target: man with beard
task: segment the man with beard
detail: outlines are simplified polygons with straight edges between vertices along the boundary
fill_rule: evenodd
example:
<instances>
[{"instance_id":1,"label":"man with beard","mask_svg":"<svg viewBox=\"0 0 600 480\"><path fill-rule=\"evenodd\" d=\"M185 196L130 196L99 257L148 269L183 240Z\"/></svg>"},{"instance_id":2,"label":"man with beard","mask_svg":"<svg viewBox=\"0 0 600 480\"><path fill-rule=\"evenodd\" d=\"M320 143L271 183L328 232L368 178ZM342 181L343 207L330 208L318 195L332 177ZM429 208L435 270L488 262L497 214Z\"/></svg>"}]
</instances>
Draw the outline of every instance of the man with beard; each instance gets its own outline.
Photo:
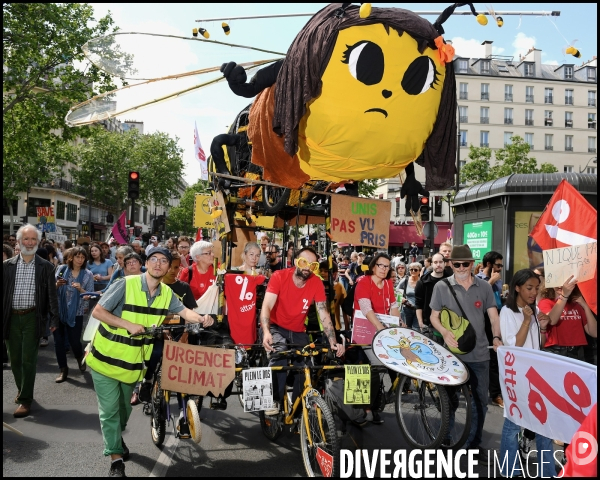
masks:
<instances>
[{"instance_id":1,"label":"man with beard","mask_svg":"<svg viewBox=\"0 0 600 480\"><path fill-rule=\"evenodd\" d=\"M493 350L502 345L498 312L492 288L489 283L472 275L473 257L469 245L458 245L453 247L450 257L451 264L454 274L435 285L430 305L432 311L430 318L432 326L441 334L447 347L458 348L458 343L453 332L443 327L440 321L440 312L444 306L461 316L461 307L476 333L476 346L469 352L458 356L468 369L470 374L469 382L472 394L472 409L471 429L464 448L479 449L477 459L480 464L488 464L488 452L481 447L483 427L487 411L490 361L489 345L485 330L484 311L489 315L493 333ZM451 423L454 420L451 411ZM450 289L454 290L455 297Z\"/></svg>"},{"instance_id":2,"label":"man with beard","mask_svg":"<svg viewBox=\"0 0 600 480\"><path fill-rule=\"evenodd\" d=\"M442 254L438 253L433 255L431 264L432 268L431 273L426 276L424 275L417 283L415 289L415 298L416 314L421 332L425 334L430 338L438 343L444 343L441 334L436 330L430 331L431 323L430 319L431 313L430 303L435 285L443 278L447 277L444 266L445 260Z\"/></svg>"},{"instance_id":3,"label":"man with beard","mask_svg":"<svg viewBox=\"0 0 600 480\"><path fill-rule=\"evenodd\" d=\"M323 334L338 357L342 356L344 352L343 346L337 342L327 303L327 300L322 282L315 274L319 269L316 252L311 247L305 247L296 254L295 267L274 272L269 282L260 315L260 321L263 347L269 352L288 350L288 344L305 345L310 343L308 336L305 332L305 319L309 308L314 300L323 328ZM274 374L275 382L274 402L274 407L265 411L265 415L277 415L279 411L278 401L283 399L286 383L286 372L278 372ZM301 393L303 375L296 374L294 383L293 400ZM287 365L287 359L270 360L269 366L280 365ZM300 360L294 360L294 364L300 366L304 363Z\"/></svg>"},{"instance_id":4,"label":"man with beard","mask_svg":"<svg viewBox=\"0 0 600 480\"><path fill-rule=\"evenodd\" d=\"M160 282L171 267L172 253L164 247L156 247L149 251L146 263L146 274L126 276L123 281L114 283L106 292L95 308L94 315L101 323L92 342L85 362L90 368L98 401L100 422L104 443L104 456L111 456L112 461L109 476L125 477L124 461L129 457L129 450L123 441L122 434L132 410L130 401L136 382L144 377L146 365L151 356L153 339L148 337L131 337L142 332L153 325L160 326L168 314L178 314L191 323L200 323L205 327L213 324L213 319L208 315L200 315L184 306L171 289Z\"/></svg>"},{"instance_id":5,"label":"man with beard","mask_svg":"<svg viewBox=\"0 0 600 480\"><path fill-rule=\"evenodd\" d=\"M20 247L20 254L3 262L3 333L7 348L12 371L18 391L15 401L18 406L13 415L17 418L27 417L30 413L33 396L36 373L38 350L40 339L46 332L48 313L50 314L50 330L54 331L59 326L59 311L53 265L36 254L43 233L30 223L19 228L16 235L17 242Z\"/></svg>"}]
</instances>

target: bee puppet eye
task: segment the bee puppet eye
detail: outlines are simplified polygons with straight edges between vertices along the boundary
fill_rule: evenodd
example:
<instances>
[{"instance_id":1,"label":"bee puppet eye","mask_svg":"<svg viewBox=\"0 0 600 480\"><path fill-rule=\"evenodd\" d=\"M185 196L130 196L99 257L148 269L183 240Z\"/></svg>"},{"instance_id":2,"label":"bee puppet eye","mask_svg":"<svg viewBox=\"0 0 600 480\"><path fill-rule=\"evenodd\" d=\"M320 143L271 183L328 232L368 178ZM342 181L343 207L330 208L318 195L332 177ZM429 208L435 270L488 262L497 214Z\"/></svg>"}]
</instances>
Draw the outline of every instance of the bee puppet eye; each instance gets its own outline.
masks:
<instances>
[{"instance_id":1,"label":"bee puppet eye","mask_svg":"<svg viewBox=\"0 0 600 480\"><path fill-rule=\"evenodd\" d=\"M416 59L410 64L405 73L402 80L401 85L405 92L411 95L418 95L424 93L432 87L434 83L437 83L437 77L439 73L436 69L432 60L426 56L421 56Z\"/></svg>"},{"instance_id":2,"label":"bee puppet eye","mask_svg":"<svg viewBox=\"0 0 600 480\"><path fill-rule=\"evenodd\" d=\"M384 56L381 47L373 42L367 41L361 41L349 47L344 53L342 63L348 64L351 75L365 85L374 85L378 83L382 80L384 71Z\"/></svg>"}]
</instances>

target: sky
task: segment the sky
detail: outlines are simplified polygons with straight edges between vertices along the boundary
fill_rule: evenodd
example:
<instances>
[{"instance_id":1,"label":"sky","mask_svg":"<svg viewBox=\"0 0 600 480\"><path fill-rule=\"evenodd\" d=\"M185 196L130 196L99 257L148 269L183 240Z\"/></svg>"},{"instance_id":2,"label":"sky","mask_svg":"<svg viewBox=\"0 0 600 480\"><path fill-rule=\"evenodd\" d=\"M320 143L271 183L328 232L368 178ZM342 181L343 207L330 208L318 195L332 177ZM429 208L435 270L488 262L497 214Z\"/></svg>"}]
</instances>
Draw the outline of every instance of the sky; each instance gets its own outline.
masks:
<instances>
[{"instance_id":1,"label":"sky","mask_svg":"<svg viewBox=\"0 0 600 480\"><path fill-rule=\"evenodd\" d=\"M483 56L483 40L493 41L493 54L511 56L516 60L533 46L542 51L542 63L552 64L573 63L580 64L597 55L597 5L593 3L555 4L499 3L491 5L494 11L531 13L559 11L561 16L527 15L503 15L504 25L499 29L491 17L487 26L480 26L472 15L451 16L444 24L444 38L452 41L458 55L474 58ZM216 4L204 3L182 4L171 3L139 4L92 4L97 19L110 12L121 32L134 32L191 37L193 28L204 28L211 34L209 39L284 53L310 16L229 20L234 17L284 14L315 13L327 4ZM190 91L185 95L124 114L118 119L144 121L144 133L166 132L173 138L178 137L185 165L184 178L189 185L200 179L200 167L194 155L193 140L195 123L204 150L208 156L212 138L226 130L235 117L251 100L233 95L225 81ZM235 47L209 45L205 43L147 35L122 35L123 46L135 53L135 64L141 74L153 78L182 73L209 67L217 67L228 61L240 62L274 59L278 55ZM223 77L217 72L182 79L169 80L129 89L116 99L119 106L132 106L215 79ZM439 12L451 4L376 4L372 6L395 6L419 12ZM575 46L583 53L580 59L564 54L563 49L576 40ZM204 21L215 18L225 18L231 29L230 35L225 36L220 21ZM476 4L477 11L487 11L486 4ZM438 16L421 14L433 23ZM469 10L463 6L460 11Z\"/></svg>"}]
</instances>

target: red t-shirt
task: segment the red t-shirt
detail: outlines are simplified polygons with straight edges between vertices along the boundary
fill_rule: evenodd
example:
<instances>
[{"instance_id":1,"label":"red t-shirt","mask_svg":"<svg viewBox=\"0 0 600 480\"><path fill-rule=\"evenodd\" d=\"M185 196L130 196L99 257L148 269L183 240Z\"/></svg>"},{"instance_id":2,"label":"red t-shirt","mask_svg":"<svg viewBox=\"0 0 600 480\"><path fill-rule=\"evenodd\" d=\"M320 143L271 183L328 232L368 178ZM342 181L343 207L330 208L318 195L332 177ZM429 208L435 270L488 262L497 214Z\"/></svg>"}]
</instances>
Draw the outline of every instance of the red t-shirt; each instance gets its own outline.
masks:
<instances>
[{"instance_id":1,"label":"red t-shirt","mask_svg":"<svg viewBox=\"0 0 600 480\"><path fill-rule=\"evenodd\" d=\"M587 340L585 334L584 327L587 323L587 318L584 310L579 304L568 302L565 306L557 324L553 325L548 325L547 336L545 347L556 346L576 346L587 345ZM542 299L538 305L539 310L547 314L552 310L557 300L546 299Z\"/></svg>"},{"instance_id":2,"label":"red t-shirt","mask_svg":"<svg viewBox=\"0 0 600 480\"><path fill-rule=\"evenodd\" d=\"M265 281L265 276L261 275L254 276L241 274L225 274L225 291L228 319L231 336L235 343L239 344L248 345L256 343L257 335L256 304L256 287Z\"/></svg>"},{"instance_id":3,"label":"red t-shirt","mask_svg":"<svg viewBox=\"0 0 600 480\"><path fill-rule=\"evenodd\" d=\"M370 275L364 275L366 276L359 277L356 286L354 296L354 310L360 310L358 300L362 298L366 298L370 300L374 313L379 314L390 314L390 307L396 300L393 285L393 281L390 279L383 281L383 288L379 289L372 280Z\"/></svg>"},{"instance_id":4,"label":"red t-shirt","mask_svg":"<svg viewBox=\"0 0 600 480\"><path fill-rule=\"evenodd\" d=\"M271 312L270 317L271 322L284 328L296 332L305 332L305 326L304 322L310 305L314 302L325 302L326 298L325 291L321 279L315 275L311 275L305 284L303 288L299 288L294 284L292 276L295 274L295 267L281 270L274 272L268 283L267 289L267 293L273 293L278 296L277 300Z\"/></svg>"},{"instance_id":5,"label":"red t-shirt","mask_svg":"<svg viewBox=\"0 0 600 480\"><path fill-rule=\"evenodd\" d=\"M180 272L180 276L179 280L189 284L194 295L194 299L199 300L209 287L209 286L215 283L215 276L213 272L213 268L209 268L206 273L200 273L197 268L196 264L193 264L192 268L194 269L192 276L191 283L189 281L189 269L182 269Z\"/></svg>"}]
</instances>

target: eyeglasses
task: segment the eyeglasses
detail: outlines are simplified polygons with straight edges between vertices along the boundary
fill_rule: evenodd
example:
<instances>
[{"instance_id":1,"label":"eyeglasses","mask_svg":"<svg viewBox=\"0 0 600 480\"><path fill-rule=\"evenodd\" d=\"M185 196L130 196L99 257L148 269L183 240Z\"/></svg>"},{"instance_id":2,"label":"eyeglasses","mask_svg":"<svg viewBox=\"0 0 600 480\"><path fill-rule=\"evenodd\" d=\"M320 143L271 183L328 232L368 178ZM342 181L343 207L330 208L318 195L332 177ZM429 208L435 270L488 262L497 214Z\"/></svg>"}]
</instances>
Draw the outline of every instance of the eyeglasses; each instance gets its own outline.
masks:
<instances>
[{"instance_id":1,"label":"eyeglasses","mask_svg":"<svg viewBox=\"0 0 600 480\"><path fill-rule=\"evenodd\" d=\"M391 266L387 264L383 264L377 263L378 264L374 264L378 267L384 269L389 269L390 267Z\"/></svg>"},{"instance_id":2,"label":"eyeglasses","mask_svg":"<svg viewBox=\"0 0 600 480\"><path fill-rule=\"evenodd\" d=\"M453 262L453 266L458 269L459 268L462 266L462 267L466 268L470 266L471 262Z\"/></svg>"},{"instance_id":3,"label":"eyeglasses","mask_svg":"<svg viewBox=\"0 0 600 480\"><path fill-rule=\"evenodd\" d=\"M188 246L182 245L178 245L178 249L182 249L189 250L190 247Z\"/></svg>"},{"instance_id":4,"label":"eyeglasses","mask_svg":"<svg viewBox=\"0 0 600 480\"><path fill-rule=\"evenodd\" d=\"M140 263L136 260L131 260L124 263L128 266L140 265ZM155 257L151 257L150 261L153 263L157 263L154 261Z\"/></svg>"},{"instance_id":5,"label":"eyeglasses","mask_svg":"<svg viewBox=\"0 0 600 480\"><path fill-rule=\"evenodd\" d=\"M504 265L502 264L494 264L495 267L498 268L502 269Z\"/></svg>"},{"instance_id":6,"label":"eyeglasses","mask_svg":"<svg viewBox=\"0 0 600 480\"><path fill-rule=\"evenodd\" d=\"M167 265L169 264L169 260L166 258L159 258L155 256L153 256L147 260L149 263L154 264L160 263L162 265ZM130 262L126 263L129 264L129 263Z\"/></svg>"},{"instance_id":7,"label":"eyeglasses","mask_svg":"<svg viewBox=\"0 0 600 480\"><path fill-rule=\"evenodd\" d=\"M415 268L408 269L412 272L414 271L417 272L421 270L417 268L416 268Z\"/></svg>"},{"instance_id":8,"label":"eyeglasses","mask_svg":"<svg viewBox=\"0 0 600 480\"><path fill-rule=\"evenodd\" d=\"M308 269L313 273L315 273L319 271L319 262L310 262L306 259L303 257L298 257L295 261L296 266L301 269Z\"/></svg>"}]
</instances>

